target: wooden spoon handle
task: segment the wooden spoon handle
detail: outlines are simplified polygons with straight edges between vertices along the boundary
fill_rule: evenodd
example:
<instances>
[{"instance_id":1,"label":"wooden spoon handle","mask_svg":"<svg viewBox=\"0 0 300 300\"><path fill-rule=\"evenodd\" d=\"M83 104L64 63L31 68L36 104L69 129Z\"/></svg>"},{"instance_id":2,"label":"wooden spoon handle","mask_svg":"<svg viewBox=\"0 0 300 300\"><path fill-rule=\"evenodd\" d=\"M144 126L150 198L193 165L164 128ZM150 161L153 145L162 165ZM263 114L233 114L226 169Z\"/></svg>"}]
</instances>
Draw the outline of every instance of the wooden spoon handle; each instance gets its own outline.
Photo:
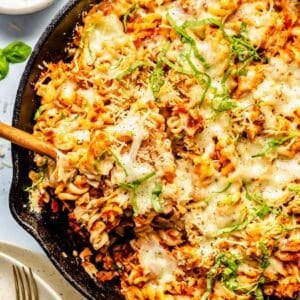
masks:
<instances>
[{"instance_id":1,"label":"wooden spoon handle","mask_svg":"<svg viewBox=\"0 0 300 300\"><path fill-rule=\"evenodd\" d=\"M19 129L13 127L0 122L0 137L1 137L10 141L15 144L41 154L46 155L56 160L57 154L55 147L49 143L40 140L28 133Z\"/></svg>"}]
</instances>

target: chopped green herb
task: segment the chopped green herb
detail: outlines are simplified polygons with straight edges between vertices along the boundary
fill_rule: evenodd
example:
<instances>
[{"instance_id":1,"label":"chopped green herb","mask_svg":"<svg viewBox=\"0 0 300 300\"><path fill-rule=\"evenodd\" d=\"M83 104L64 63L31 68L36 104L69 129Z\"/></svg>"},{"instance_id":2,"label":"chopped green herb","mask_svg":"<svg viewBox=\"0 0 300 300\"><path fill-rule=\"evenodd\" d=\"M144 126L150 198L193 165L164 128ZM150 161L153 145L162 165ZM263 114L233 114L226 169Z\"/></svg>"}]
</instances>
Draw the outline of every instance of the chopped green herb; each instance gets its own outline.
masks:
<instances>
[{"instance_id":1,"label":"chopped green herb","mask_svg":"<svg viewBox=\"0 0 300 300\"><path fill-rule=\"evenodd\" d=\"M269 213L273 213L277 215L281 213L280 209L273 208L267 205L262 198L262 196L261 194L256 192L251 194L249 192L245 182L243 182L243 186L245 190L246 199L255 203L260 206L255 210L255 215L261 218L263 218L269 214Z\"/></svg>"},{"instance_id":2,"label":"chopped green herb","mask_svg":"<svg viewBox=\"0 0 300 300\"><path fill-rule=\"evenodd\" d=\"M98 164L104 157L104 156L107 152L107 150L106 150L101 153L99 155L94 162L93 166L96 171L99 171Z\"/></svg>"},{"instance_id":3,"label":"chopped green herb","mask_svg":"<svg viewBox=\"0 0 300 300\"><path fill-rule=\"evenodd\" d=\"M124 165L116 154L110 149L109 151L112 155L114 158L118 166L122 168L126 176L128 176L128 173Z\"/></svg>"},{"instance_id":4,"label":"chopped green herb","mask_svg":"<svg viewBox=\"0 0 300 300\"><path fill-rule=\"evenodd\" d=\"M214 280L218 274L219 273L219 269L223 264L224 268L221 275L221 281L224 285L227 288L234 291L238 289L237 274L239 260L235 257L232 254L230 258L224 253L220 253L216 256L214 264L211 268L207 274L206 283L206 290L205 294L201 297L201 300L207 300L213 288L213 284Z\"/></svg>"},{"instance_id":5,"label":"chopped green herb","mask_svg":"<svg viewBox=\"0 0 300 300\"><path fill-rule=\"evenodd\" d=\"M250 221L250 219L245 219L245 220L241 222L237 222L237 223L231 226L220 229L216 231L213 235L213 237L217 237L224 234L242 230L246 228Z\"/></svg>"},{"instance_id":6,"label":"chopped green herb","mask_svg":"<svg viewBox=\"0 0 300 300\"><path fill-rule=\"evenodd\" d=\"M85 42L88 34L94 31L97 25L97 23L93 22L95 23L93 23L86 29L81 37L79 44L80 49L85 47ZM89 51L91 56L92 56L91 49L90 50L90 45L88 45Z\"/></svg>"},{"instance_id":7,"label":"chopped green herb","mask_svg":"<svg viewBox=\"0 0 300 300\"><path fill-rule=\"evenodd\" d=\"M296 192L298 194L300 194L300 184L292 184L294 185L290 185L288 188L289 191Z\"/></svg>"},{"instance_id":8,"label":"chopped green herb","mask_svg":"<svg viewBox=\"0 0 300 300\"><path fill-rule=\"evenodd\" d=\"M214 265L212 266L207 274L206 279L206 291L202 297L201 296L201 300L206 300L208 299L210 294L212 291L214 280L218 273L218 270L221 265L221 261L225 255L222 253L221 253L217 255L215 259Z\"/></svg>"},{"instance_id":9,"label":"chopped green herb","mask_svg":"<svg viewBox=\"0 0 300 300\"><path fill-rule=\"evenodd\" d=\"M263 292L261 288L261 287L258 286L254 293L255 299L258 300L264 300L264 297Z\"/></svg>"},{"instance_id":10,"label":"chopped green herb","mask_svg":"<svg viewBox=\"0 0 300 300\"><path fill-rule=\"evenodd\" d=\"M270 264L269 259L269 255L268 250L264 243L263 242L259 242L259 247L262 253L262 257L261 264L260 263L261 268L266 269Z\"/></svg>"},{"instance_id":11,"label":"chopped green herb","mask_svg":"<svg viewBox=\"0 0 300 300\"><path fill-rule=\"evenodd\" d=\"M136 216L140 213L139 212L137 201L137 196L136 189L133 189L132 192L132 199L131 199L133 211L134 212L134 216Z\"/></svg>"},{"instance_id":12,"label":"chopped green herb","mask_svg":"<svg viewBox=\"0 0 300 300\"><path fill-rule=\"evenodd\" d=\"M163 67L163 59L165 56L170 46L170 43L166 43L164 47L162 49L158 57L157 63L151 75L150 76L150 86L152 90L154 97L156 98L160 90L164 83L164 79L163 78L164 74Z\"/></svg>"},{"instance_id":13,"label":"chopped green herb","mask_svg":"<svg viewBox=\"0 0 300 300\"><path fill-rule=\"evenodd\" d=\"M118 187L119 187L131 190L132 192L132 205L134 213L135 217L136 216L139 214L137 202L137 195L136 190L139 186L152 177L157 173L154 172L152 172L138 179L132 181L119 184Z\"/></svg>"},{"instance_id":14,"label":"chopped green herb","mask_svg":"<svg viewBox=\"0 0 300 300\"><path fill-rule=\"evenodd\" d=\"M235 259L229 259L228 257L224 256L222 259L222 264L226 266L222 272L221 281L224 285L227 288L234 291L235 290L238 288L237 274L238 266L238 261Z\"/></svg>"},{"instance_id":15,"label":"chopped green herb","mask_svg":"<svg viewBox=\"0 0 300 300\"><path fill-rule=\"evenodd\" d=\"M119 59L117 63L112 69L117 69L121 64L123 60L123 58Z\"/></svg>"},{"instance_id":16,"label":"chopped green herb","mask_svg":"<svg viewBox=\"0 0 300 300\"><path fill-rule=\"evenodd\" d=\"M194 55L202 64L204 68L208 69L209 67L209 65L204 58L200 53L197 47L196 42L185 30L182 26L178 26L175 21L168 12L166 16L167 16L167 19L172 27L181 38L183 42L190 44L192 48Z\"/></svg>"},{"instance_id":17,"label":"chopped green herb","mask_svg":"<svg viewBox=\"0 0 300 300\"><path fill-rule=\"evenodd\" d=\"M41 115L41 114L44 110L45 109L41 106L40 106L35 113L34 118L34 120L37 120Z\"/></svg>"},{"instance_id":18,"label":"chopped green herb","mask_svg":"<svg viewBox=\"0 0 300 300\"><path fill-rule=\"evenodd\" d=\"M176 134L178 135L174 136L173 140L178 141L183 139L184 138L183 134Z\"/></svg>"},{"instance_id":19,"label":"chopped green herb","mask_svg":"<svg viewBox=\"0 0 300 300\"><path fill-rule=\"evenodd\" d=\"M252 158L261 157L263 157L285 143L286 142L290 140L296 136L297 135L293 134L291 135L285 136L273 139L272 139L269 141L267 143L260 152L252 156Z\"/></svg>"},{"instance_id":20,"label":"chopped green herb","mask_svg":"<svg viewBox=\"0 0 300 300\"><path fill-rule=\"evenodd\" d=\"M121 80L124 77L130 74L136 70L137 69L144 66L148 66L149 64L148 62L144 61L136 61L136 62L132 64L129 68L117 75L115 79L117 80Z\"/></svg>"},{"instance_id":21,"label":"chopped green herb","mask_svg":"<svg viewBox=\"0 0 300 300\"><path fill-rule=\"evenodd\" d=\"M134 180L130 182L127 182L121 183L117 186L120 187L128 189L135 189L146 181L152 177L157 173L154 172L152 172L138 179Z\"/></svg>"},{"instance_id":22,"label":"chopped green herb","mask_svg":"<svg viewBox=\"0 0 300 300\"><path fill-rule=\"evenodd\" d=\"M252 44L248 36L247 28L247 24L243 22L241 26L239 35L229 36L230 46L231 58L233 61L236 60L241 63L242 63L242 66L237 70L236 74L239 75L245 75L247 74L246 70L246 66L250 64L253 61L257 60L261 60L262 62L262 59L257 50Z\"/></svg>"},{"instance_id":23,"label":"chopped green herb","mask_svg":"<svg viewBox=\"0 0 300 300\"><path fill-rule=\"evenodd\" d=\"M45 177L45 173L46 171L45 166L44 166L40 168L38 174L38 178L35 182L34 181L32 185L24 189L25 192L29 192L37 188L40 183L42 183Z\"/></svg>"},{"instance_id":24,"label":"chopped green herb","mask_svg":"<svg viewBox=\"0 0 300 300\"><path fill-rule=\"evenodd\" d=\"M261 205L263 202L261 194L257 193L254 193L250 194L247 187L246 182L243 181L243 186L245 190L245 195L247 200L252 201L256 203L257 204Z\"/></svg>"},{"instance_id":25,"label":"chopped green herb","mask_svg":"<svg viewBox=\"0 0 300 300\"><path fill-rule=\"evenodd\" d=\"M122 21L124 26L124 31L127 32L127 23L129 18L131 18L135 17L139 9L139 4L136 2L133 6L129 8L127 12L123 15Z\"/></svg>"},{"instance_id":26,"label":"chopped green herb","mask_svg":"<svg viewBox=\"0 0 300 300\"><path fill-rule=\"evenodd\" d=\"M152 191L152 193L151 200L153 208L157 213L159 213L163 210L162 209L160 201L160 197L162 193L162 185L157 183Z\"/></svg>"},{"instance_id":27,"label":"chopped green herb","mask_svg":"<svg viewBox=\"0 0 300 300\"><path fill-rule=\"evenodd\" d=\"M189 49L186 48L180 56L181 58L187 62L191 69L193 73L193 74L197 80L201 85L204 85L204 90L201 96L201 98L198 105L201 106L203 102L204 101L208 90L211 84L211 79L209 75L207 73L199 71L196 66L192 62Z\"/></svg>"},{"instance_id":28,"label":"chopped green herb","mask_svg":"<svg viewBox=\"0 0 300 300\"><path fill-rule=\"evenodd\" d=\"M212 110L218 113L230 110L237 107L237 103L234 101L230 100L229 92L228 94L227 91L223 91L223 93L219 94L216 93L213 98L211 102L211 106Z\"/></svg>"},{"instance_id":29,"label":"chopped green herb","mask_svg":"<svg viewBox=\"0 0 300 300\"><path fill-rule=\"evenodd\" d=\"M228 182L224 188L219 191L212 192L215 193L223 193L227 191L232 185L232 182Z\"/></svg>"},{"instance_id":30,"label":"chopped green herb","mask_svg":"<svg viewBox=\"0 0 300 300\"><path fill-rule=\"evenodd\" d=\"M224 36L227 36L226 32L224 30L224 26L221 20L213 18L205 18L207 19L197 20L188 20L183 23L181 27L184 29L187 28L191 28L200 27L206 25L213 25L219 27L222 32Z\"/></svg>"},{"instance_id":31,"label":"chopped green herb","mask_svg":"<svg viewBox=\"0 0 300 300\"><path fill-rule=\"evenodd\" d=\"M186 69L181 66L179 66L175 64L169 60L165 57L164 56L163 61L164 63L174 70L179 73L182 73L186 75L190 75L190 76L194 75L194 73Z\"/></svg>"},{"instance_id":32,"label":"chopped green herb","mask_svg":"<svg viewBox=\"0 0 300 300\"><path fill-rule=\"evenodd\" d=\"M227 205L231 205L236 203L240 200L239 199L238 197L235 197L235 195L227 195L225 198L219 201L218 201L217 205L220 206Z\"/></svg>"}]
</instances>

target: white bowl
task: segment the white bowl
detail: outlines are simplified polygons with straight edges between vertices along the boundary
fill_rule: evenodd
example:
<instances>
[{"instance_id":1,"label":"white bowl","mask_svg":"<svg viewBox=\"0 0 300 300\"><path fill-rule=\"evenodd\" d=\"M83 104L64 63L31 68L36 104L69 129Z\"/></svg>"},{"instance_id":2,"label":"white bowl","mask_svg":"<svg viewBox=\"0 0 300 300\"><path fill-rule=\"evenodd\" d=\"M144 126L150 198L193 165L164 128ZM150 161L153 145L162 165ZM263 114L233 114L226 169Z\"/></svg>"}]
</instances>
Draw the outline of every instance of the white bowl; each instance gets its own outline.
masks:
<instances>
[{"instance_id":1,"label":"white bowl","mask_svg":"<svg viewBox=\"0 0 300 300\"><path fill-rule=\"evenodd\" d=\"M45 8L52 4L55 0L0 0L0 13L7 14L15 15L28 14L35 12L36 12Z\"/></svg>"}]
</instances>

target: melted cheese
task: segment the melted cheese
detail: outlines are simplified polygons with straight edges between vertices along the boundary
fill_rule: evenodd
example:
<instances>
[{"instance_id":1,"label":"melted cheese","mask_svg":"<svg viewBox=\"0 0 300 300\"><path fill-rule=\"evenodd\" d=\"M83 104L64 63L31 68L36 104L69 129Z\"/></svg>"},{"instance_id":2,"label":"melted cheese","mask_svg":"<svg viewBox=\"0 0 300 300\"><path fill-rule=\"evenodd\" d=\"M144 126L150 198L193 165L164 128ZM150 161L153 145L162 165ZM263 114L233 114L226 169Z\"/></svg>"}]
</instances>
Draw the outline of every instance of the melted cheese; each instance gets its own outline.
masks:
<instances>
[{"instance_id":1,"label":"melted cheese","mask_svg":"<svg viewBox=\"0 0 300 300\"><path fill-rule=\"evenodd\" d=\"M174 279L174 272L176 271L177 267L176 261L156 240L152 239L153 240L145 240L142 244L139 253L139 257L140 263L144 269L154 275L156 279L159 284L164 284L170 282Z\"/></svg>"}]
</instances>

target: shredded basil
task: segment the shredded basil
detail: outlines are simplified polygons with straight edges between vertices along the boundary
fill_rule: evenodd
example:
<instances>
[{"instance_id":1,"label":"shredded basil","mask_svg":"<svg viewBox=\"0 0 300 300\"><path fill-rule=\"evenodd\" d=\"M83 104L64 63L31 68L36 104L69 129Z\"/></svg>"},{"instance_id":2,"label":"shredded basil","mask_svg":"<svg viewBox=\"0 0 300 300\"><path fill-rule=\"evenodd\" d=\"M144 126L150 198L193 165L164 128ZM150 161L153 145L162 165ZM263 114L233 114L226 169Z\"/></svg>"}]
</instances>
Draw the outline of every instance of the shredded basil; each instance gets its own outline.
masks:
<instances>
[{"instance_id":1,"label":"shredded basil","mask_svg":"<svg viewBox=\"0 0 300 300\"><path fill-rule=\"evenodd\" d=\"M232 182L228 182L224 188L218 191L212 192L215 193L223 193L227 191L232 185Z\"/></svg>"},{"instance_id":2,"label":"shredded basil","mask_svg":"<svg viewBox=\"0 0 300 300\"><path fill-rule=\"evenodd\" d=\"M217 255L215 259L214 265L212 266L207 274L206 279L206 291L203 296L202 294L201 300L206 300L208 299L213 287L214 280L218 273L218 270L221 265L221 260L223 259L224 255L225 254L221 253Z\"/></svg>"},{"instance_id":3,"label":"shredded basil","mask_svg":"<svg viewBox=\"0 0 300 300\"><path fill-rule=\"evenodd\" d=\"M296 192L298 194L300 194L300 184L292 184L294 185L290 185L288 188L289 191Z\"/></svg>"},{"instance_id":4,"label":"shredded basil","mask_svg":"<svg viewBox=\"0 0 300 300\"><path fill-rule=\"evenodd\" d=\"M248 200L253 202L260 206L255 210L255 215L261 218L263 218L269 214L269 213L273 213L277 215L280 214L281 210L279 209L273 208L269 206L263 201L262 196L260 193L254 193L250 194L248 190L247 186L245 182L243 182L243 186L245 190L245 195Z\"/></svg>"},{"instance_id":5,"label":"shredded basil","mask_svg":"<svg viewBox=\"0 0 300 300\"><path fill-rule=\"evenodd\" d=\"M36 189L40 183L42 183L45 178L46 172L45 166L44 166L40 168L38 172L38 178L35 182L34 181L32 185L25 188L24 190L25 192L29 192ZM46 165L48 160L46 160L45 165Z\"/></svg>"},{"instance_id":6,"label":"shredded basil","mask_svg":"<svg viewBox=\"0 0 300 300\"><path fill-rule=\"evenodd\" d=\"M136 189L138 187L150 178L154 176L156 173L154 172L152 172L138 179L134 180L130 182L127 182L121 183L117 186L120 187L128 189Z\"/></svg>"},{"instance_id":7,"label":"shredded basil","mask_svg":"<svg viewBox=\"0 0 300 300\"><path fill-rule=\"evenodd\" d=\"M128 9L128 10L123 16L122 20L124 28L124 31L127 32L127 23L129 18L131 18L135 17L139 9L140 8L138 3L136 2L133 6Z\"/></svg>"},{"instance_id":8,"label":"shredded basil","mask_svg":"<svg viewBox=\"0 0 300 300\"><path fill-rule=\"evenodd\" d=\"M231 60L236 60L241 63L242 63L241 67L237 70L236 74L242 76L240 75L245 75L247 74L246 70L246 66L250 64L253 61L261 60L262 62L262 58L257 51L257 49L252 45L250 40L248 36L247 25L244 21L241 25L240 31L239 35L230 36L229 38L230 44Z\"/></svg>"},{"instance_id":9,"label":"shredded basil","mask_svg":"<svg viewBox=\"0 0 300 300\"><path fill-rule=\"evenodd\" d=\"M41 114L44 110L44 109L41 105L37 110L34 115L34 120L37 120L41 115Z\"/></svg>"},{"instance_id":10,"label":"shredded basil","mask_svg":"<svg viewBox=\"0 0 300 300\"><path fill-rule=\"evenodd\" d=\"M152 191L151 201L152 203L153 209L158 213L159 213L163 210L162 209L160 201L160 197L162 193L162 185L158 183L157 183Z\"/></svg>"},{"instance_id":11,"label":"shredded basil","mask_svg":"<svg viewBox=\"0 0 300 300\"><path fill-rule=\"evenodd\" d=\"M224 234L242 230L246 228L250 221L248 218L241 222L238 222L235 224L231 226L220 229L216 231L213 235L213 237L217 237Z\"/></svg>"},{"instance_id":12,"label":"shredded basil","mask_svg":"<svg viewBox=\"0 0 300 300\"><path fill-rule=\"evenodd\" d=\"M151 75L149 80L150 82L150 86L152 90L154 97L156 98L160 90L164 83L164 78L163 80L164 75L163 66L163 59L165 56L170 46L170 44L168 41L163 47L160 53L159 52L157 63Z\"/></svg>"},{"instance_id":13,"label":"shredded basil","mask_svg":"<svg viewBox=\"0 0 300 300\"><path fill-rule=\"evenodd\" d=\"M80 40L79 45L80 48L84 48L86 39L88 34L89 34L89 33L94 31L97 25L98 24L94 22L94 23L91 24L84 32ZM90 56L92 56L92 52L90 48L90 45L88 45L88 48Z\"/></svg>"},{"instance_id":14,"label":"shredded basil","mask_svg":"<svg viewBox=\"0 0 300 300\"><path fill-rule=\"evenodd\" d=\"M186 69L181 66L179 66L175 64L169 60L165 57L163 58L163 62L175 71L179 73L183 73L183 74L192 76L193 74L194 73Z\"/></svg>"},{"instance_id":15,"label":"shredded basil","mask_svg":"<svg viewBox=\"0 0 300 300\"><path fill-rule=\"evenodd\" d=\"M293 135L283 136L278 138L272 139L269 141L267 143L260 152L259 152L251 157L253 158L259 157L263 157L265 156L269 153L273 151L280 146L286 142L297 136L292 134Z\"/></svg>"},{"instance_id":16,"label":"shredded basil","mask_svg":"<svg viewBox=\"0 0 300 300\"><path fill-rule=\"evenodd\" d=\"M124 188L132 191L132 204L134 215L135 216L137 216L139 213L137 202L137 195L136 190L139 186L152 177L157 173L154 172L152 172L138 179L134 180L130 182L126 182L118 184L118 187Z\"/></svg>"},{"instance_id":17,"label":"shredded basil","mask_svg":"<svg viewBox=\"0 0 300 300\"><path fill-rule=\"evenodd\" d=\"M269 256L268 249L267 248L263 242L259 242L259 247L262 253L262 259L260 264L261 268L266 269L270 264L269 260Z\"/></svg>"},{"instance_id":18,"label":"shredded basil","mask_svg":"<svg viewBox=\"0 0 300 300\"><path fill-rule=\"evenodd\" d=\"M112 155L114 158L118 166L122 168L126 176L128 176L128 173L124 165L116 154L110 149L111 150L109 150Z\"/></svg>"},{"instance_id":19,"label":"shredded basil","mask_svg":"<svg viewBox=\"0 0 300 300\"><path fill-rule=\"evenodd\" d=\"M224 285L227 288L234 291L235 290L238 288L237 274L238 266L238 260L233 258L234 259L229 259L228 257L224 256L222 259L222 264L226 266L222 272L221 281Z\"/></svg>"},{"instance_id":20,"label":"shredded basil","mask_svg":"<svg viewBox=\"0 0 300 300\"><path fill-rule=\"evenodd\" d=\"M144 61L137 61L135 62L127 69L116 76L115 79L119 81L120 80L124 77L130 74L136 70L137 69L144 66L148 66L149 64L148 62Z\"/></svg>"},{"instance_id":21,"label":"shredded basil","mask_svg":"<svg viewBox=\"0 0 300 300\"><path fill-rule=\"evenodd\" d=\"M234 291L238 289L237 273L239 261L237 258L232 255L231 254L229 258L225 253L220 253L216 256L215 261L213 266L212 266L207 274L206 279L206 290L205 294L201 297L201 300L206 300L208 299L213 287L214 280L218 274L220 266L224 266L224 268L221 274L221 281L224 286L229 289Z\"/></svg>"},{"instance_id":22,"label":"shredded basil","mask_svg":"<svg viewBox=\"0 0 300 300\"><path fill-rule=\"evenodd\" d=\"M98 167L98 163L102 160L104 156L107 152L109 150L106 150L104 151L98 155L98 156L95 160L93 166L96 171L99 171Z\"/></svg>"},{"instance_id":23,"label":"shredded basil","mask_svg":"<svg viewBox=\"0 0 300 300\"><path fill-rule=\"evenodd\" d=\"M181 26L178 26L175 21L168 12L166 16L167 16L167 19L172 27L181 38L184 43L187 43L191 45L194 55L201 63L205 69L209 69L209 65L204 58L200 53L197 47L196 42L185 30L186 29Z\"/></svg>"},{"instance_id":24,"label":"shredded basil","mask_svg":"<svg viewBox=\"0 0 300 300\"><path fill-rule=\"evenodd\" d=\"M258 300L264 300L264 297L263 292L261 288L262 287L257 287L257 288L254 293L255 299Z\"/></svg>"},{"instance_id":25,"label":"shredded basil","mask_svg":"<svg viewBox=\"0 0 300 300\"><path fill-rule=\"evenodd\" d=\"M216 92L211 102L211 106L212 110L219 113L222 112L230 110L237 107L237 103L234 101L230 100L230 96L228 92L223 90L223 92L219 94L217 93Z\"/></svg>"}]
</instances>

